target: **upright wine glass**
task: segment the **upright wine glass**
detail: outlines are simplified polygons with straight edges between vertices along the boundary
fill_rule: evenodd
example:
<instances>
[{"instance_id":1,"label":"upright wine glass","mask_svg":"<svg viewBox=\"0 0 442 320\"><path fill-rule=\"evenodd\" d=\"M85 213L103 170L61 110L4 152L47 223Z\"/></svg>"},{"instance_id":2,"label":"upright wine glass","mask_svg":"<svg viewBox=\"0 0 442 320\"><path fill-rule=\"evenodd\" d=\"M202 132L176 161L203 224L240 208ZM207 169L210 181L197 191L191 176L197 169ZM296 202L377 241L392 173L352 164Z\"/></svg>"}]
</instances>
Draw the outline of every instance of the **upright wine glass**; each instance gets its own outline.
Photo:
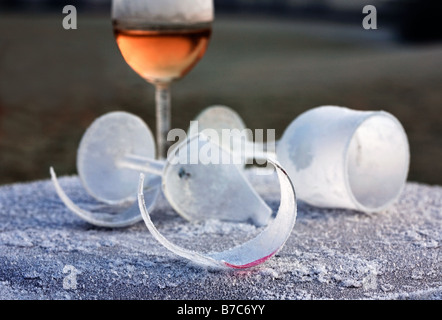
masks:
<instances>
[{"instance_id":1,"label":"upright wine glass","mask_svg":"<svg viewBox=\"0 0 442 320\"><path fill-rule=\"evenodd\" d=\"M213 0L112 0L112 22L117 43L122 55L131 68L143 78L155 86L156 90L156 134L158 158L163 159L167 157L168 146L167 135L171 127L171 110L170 83L185 76L205 54L209 42L214 15Z\"/></svg>"}]
</instances>

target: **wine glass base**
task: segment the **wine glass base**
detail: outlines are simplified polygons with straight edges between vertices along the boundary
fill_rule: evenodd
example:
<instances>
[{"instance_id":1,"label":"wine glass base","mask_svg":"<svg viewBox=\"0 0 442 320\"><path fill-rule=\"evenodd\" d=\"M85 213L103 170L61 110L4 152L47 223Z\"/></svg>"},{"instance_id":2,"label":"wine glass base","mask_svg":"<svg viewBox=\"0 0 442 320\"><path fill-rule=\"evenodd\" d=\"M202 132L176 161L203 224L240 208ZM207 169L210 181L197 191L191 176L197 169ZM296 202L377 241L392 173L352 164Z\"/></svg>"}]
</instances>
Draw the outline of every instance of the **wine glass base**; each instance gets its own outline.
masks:
<instances>
[{"instance_id":1,"label":"wine glass base","mask_svg":"<svg viewBox=\"0 0 442 320\"><path fill-rule=\"evenodd\" d=\"M92 197L109 204L117 204L136 199L138 181L140 172L123 166L124 158L128 155L135 154L140 157L155 158L155 144L153 136L149 128L141 118L126 112L111 112L96 119L86 131L79 146L77 154L77 170L84 187ZM145 185L150 183L149 174Z\"/></svg>"}]
</instances>

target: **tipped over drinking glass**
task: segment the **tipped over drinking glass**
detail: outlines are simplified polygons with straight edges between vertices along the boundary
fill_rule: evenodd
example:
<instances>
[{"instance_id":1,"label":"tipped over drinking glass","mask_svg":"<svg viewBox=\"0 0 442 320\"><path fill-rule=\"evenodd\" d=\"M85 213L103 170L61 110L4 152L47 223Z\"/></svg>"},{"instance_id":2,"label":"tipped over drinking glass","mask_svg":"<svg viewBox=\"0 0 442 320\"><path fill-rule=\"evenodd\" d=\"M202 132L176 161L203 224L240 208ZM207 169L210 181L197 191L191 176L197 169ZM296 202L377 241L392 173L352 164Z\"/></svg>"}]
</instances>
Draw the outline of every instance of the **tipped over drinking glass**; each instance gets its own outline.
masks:
<instances>
[{"instance_id":1,"label":"tipped over drinking glass","mask_svg":"<svg viewBox=\"0 0 442 320\"><path fill-rule=\"evenodd\" d=\"M170 83L186 75L204 55L208 47L214 15L213 0L112 0L112 20L116 41L123 57L130 67L144 79L155 86L156 92L156 125L157 157L164 160L167 156L168 146L167 135L171 127L171 112Z\"/></svg>"}]
</instances>

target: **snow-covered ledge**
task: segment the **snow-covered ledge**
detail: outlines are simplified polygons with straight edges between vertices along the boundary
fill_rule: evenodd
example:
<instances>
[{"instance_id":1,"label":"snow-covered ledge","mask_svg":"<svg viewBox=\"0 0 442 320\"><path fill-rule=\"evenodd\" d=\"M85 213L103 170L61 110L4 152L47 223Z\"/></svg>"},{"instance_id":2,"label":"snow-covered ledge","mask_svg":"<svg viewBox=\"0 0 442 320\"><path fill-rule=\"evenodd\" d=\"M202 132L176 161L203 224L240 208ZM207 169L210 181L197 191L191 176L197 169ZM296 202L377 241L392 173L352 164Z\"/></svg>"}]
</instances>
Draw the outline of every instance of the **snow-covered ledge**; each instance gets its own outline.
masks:
<instances>
[{"instance_id":1,"label":"snow-covered ledge","mask_svg":"<svg viewBox=\"0 0 442 320\"><path fill-rule=\"evenodd\" d=\"M244 271L215 271L196 266L168 251L151 236L143 222L124 229L97 228L81 220L67 210L57 196L50 180L0 187L0 298L5 299L406 299L442 299L442 187L408 182L402 195L395 205L380 213L366 214L354 211L317 208L298 202L298 217L291 236L284 247L277 255L260 266ZM240 242L259 231L253 225L212 221L194 225L184 220L171 209L164 198L160 198L157 208L152 214L152 218L160 231L172 240L190 248L212 251L219 250ZM74 202L88 209L97 208L97 203L85 192L76 176L60 178L60 183ZM279 204L279 191L271 176L256 176L249 174L254 186L274 210Z\"/></svg>"}]
</instances>

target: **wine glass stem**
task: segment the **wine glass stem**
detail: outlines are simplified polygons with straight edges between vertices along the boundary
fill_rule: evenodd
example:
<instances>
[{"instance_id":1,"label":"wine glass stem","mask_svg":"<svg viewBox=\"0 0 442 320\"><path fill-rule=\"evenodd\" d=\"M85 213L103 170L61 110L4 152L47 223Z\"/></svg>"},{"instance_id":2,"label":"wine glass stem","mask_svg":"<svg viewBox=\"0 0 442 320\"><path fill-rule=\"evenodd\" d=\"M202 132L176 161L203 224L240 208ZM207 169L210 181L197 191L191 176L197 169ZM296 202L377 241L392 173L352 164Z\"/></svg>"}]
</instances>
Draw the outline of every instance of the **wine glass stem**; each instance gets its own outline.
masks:
<instances>
[{"instance_id":1,"label":"wine glass stem","mask_svg":"<svg viewBox=\"0 0 442 320\"><path fill-rule=\"evenodd\" d=\"M167 83L155 84L156 92L156 125L157 137L156 135L158 155L157 153L158 159L166 159L169 143L167 140L167 135L171 128L171 102L170 85Z\"/></svg>"}]
</instances>

